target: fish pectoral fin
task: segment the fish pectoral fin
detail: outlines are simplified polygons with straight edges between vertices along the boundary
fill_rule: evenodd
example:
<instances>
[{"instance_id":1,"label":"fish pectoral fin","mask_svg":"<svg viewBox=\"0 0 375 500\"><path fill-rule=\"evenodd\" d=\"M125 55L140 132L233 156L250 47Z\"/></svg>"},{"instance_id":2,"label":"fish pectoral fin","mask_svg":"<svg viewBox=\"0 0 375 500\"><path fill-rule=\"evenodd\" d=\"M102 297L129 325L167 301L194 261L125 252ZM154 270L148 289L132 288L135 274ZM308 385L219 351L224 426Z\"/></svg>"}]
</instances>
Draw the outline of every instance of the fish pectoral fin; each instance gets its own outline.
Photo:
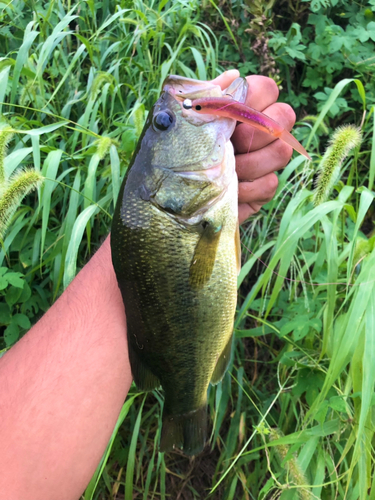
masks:
<instances>
[{"instance_id":1,"label":"fish pectoral fin","mask_svg":"<svg viewBox=\"0 0 375 500\"><path fill-rule=\"evenodd\" d=\"M202 288L208 281L211 276L215 262L217 250L221 234L222 226L216 226L207 221L204 221L205 226L195 249L191 264L190 266L189 279L190 286L197 289Z\"/></svg>"},{"instance_id":2,"label":"fish pectoral fin","mask_svg":"<svg viewBox=\"0 0 375 500\"><path fill-rule=\"evenodd\" d=\"M237 271L238 276L241 270L241 245L240 236L239 223L237 220L237 227L235 233L235 247L236 257Z\"/></svg>"},{"instance_id":3,"label":"fish pectoral fin","mask_svg":"<svg viewBox=\"0 0 375 500\"><path fill-rule=\"evenodd\" d=\"M232 346L233 340L233 336L232 334L229 340L223 351L219 357L215 368L211 378L211 384L215 385L219 383L223 378L228 367L231 357Z\"/></svg>"}]
</instances>

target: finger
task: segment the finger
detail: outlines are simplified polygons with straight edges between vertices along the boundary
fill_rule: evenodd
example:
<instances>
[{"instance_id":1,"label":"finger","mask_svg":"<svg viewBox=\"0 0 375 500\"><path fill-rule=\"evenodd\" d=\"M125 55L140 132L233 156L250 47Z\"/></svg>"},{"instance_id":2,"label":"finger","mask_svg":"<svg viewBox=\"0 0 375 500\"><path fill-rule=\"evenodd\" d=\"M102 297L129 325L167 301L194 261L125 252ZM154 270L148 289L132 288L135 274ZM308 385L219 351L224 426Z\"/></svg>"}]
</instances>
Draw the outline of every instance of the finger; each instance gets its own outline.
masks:
<instances>
[{"instance_id":1,"label":"finger","mask_svg":"<svg viewBox=\"0 0 375 500\"><path fill-rule=\"evenodd\" d=\"M276 140L274 137L256 129L246 124L239 124L236 128L234 133L231 139L235 149L236 153L246 153L250 151L254 151L260 149ZM265 114L276 121L284 128L289 131L292 129L296 119L295 113L292 107L284 103L274 103L264 110L264 114Z\"/></svg>"},{"instance_id":2,"label":"finger","mask_svg":"<svg viewBox=\"0 0 375 500\"><path fill-rule=\"evenodd\" d=\"M239 188L238 195L239 203L246 203L250 205L253 204L257 206L259 205L261 206L270 201L273 197L276 191L278 184L278 179L275 173L271 173L252 182L239 182Z\"/></svg>"},{"instance_id":3,"label":"finger","mask_svg":"<svg viewBox=\"0 0 375 500\"><path fill-rule=\"evenodd\" d=\"M277 176L272 173L253 182L243 182L239 183L239 200L238 213L239 223L241 224L251 216L259 211L263 205L272 199L276 191L278 183Z\"/></svg>"},{"instance_id":4,"label":"finger","mask_svg":"<svg viewBox=\"0 0 375 500\"><path fill-rule=\"evenodd\" d=\"M231 70L226 71L217 77L213 80L210 82L219 85L223 90L229 87L229 86L234 80L240 76L240 75L239 71L235 69L231 69Z\"/></svg>"},{"instance_id":5,"label":"finger","mask_svg":"<svg viewBox=\"0 0 375 500\"><path fill-rule=\"evenodd\" d=\"M249 88L245 104L259 111L263 111L266 108L277 101L279 94L279 90L277 85L273 79L264 76L258 75L253 75L246 77L246 79L249 85Z\"/></svg>"},{"instance_id":6,"label":"finger","mask_svg":"<svg viewBox=\"0 0 375 500\"><path fill-rule=\"evenodd\" d=\"M284 168L288 163L293 153L293 148L280 140L276 140L264 148L245 154L238 154L235 156L236 162L236 169L238 177L240 181L253 181L274 171Z\"/></svg>"},{"instance_id":7,"label":"finger","mask_svg":"<svg viewBox=\"0 0 375 500\"><path fill-rule=\"evenodd\" d=\"M238 209L238 214L239 224L241 224L245 222L250 216L258 212L259 212L260 209L262 205L254 203L255 204L249 205L251 204L239 204Z\"/></svg>"}]
</instances>

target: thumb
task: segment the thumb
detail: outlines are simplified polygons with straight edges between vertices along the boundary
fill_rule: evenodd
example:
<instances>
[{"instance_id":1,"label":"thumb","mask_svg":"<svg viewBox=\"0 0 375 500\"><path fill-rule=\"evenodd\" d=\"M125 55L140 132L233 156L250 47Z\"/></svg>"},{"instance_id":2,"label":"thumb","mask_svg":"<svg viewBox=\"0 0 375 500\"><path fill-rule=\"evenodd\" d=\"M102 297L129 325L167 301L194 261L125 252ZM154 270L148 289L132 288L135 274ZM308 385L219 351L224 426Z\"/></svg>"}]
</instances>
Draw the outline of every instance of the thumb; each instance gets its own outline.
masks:
<instances>
[{"instance_id":1,"label":"thumb","mask_svg":"<svg viewBox=\"0 0 375 500\"><path fill-rule=\"evenodd\" d=\"M226 71L217 77L213 80L211 82L220 86L223 90L229 87L229 86L234 80L240 76L240 75L239 71L235 69L231 69L231 70Z\"/></svg>"}]
</instances>

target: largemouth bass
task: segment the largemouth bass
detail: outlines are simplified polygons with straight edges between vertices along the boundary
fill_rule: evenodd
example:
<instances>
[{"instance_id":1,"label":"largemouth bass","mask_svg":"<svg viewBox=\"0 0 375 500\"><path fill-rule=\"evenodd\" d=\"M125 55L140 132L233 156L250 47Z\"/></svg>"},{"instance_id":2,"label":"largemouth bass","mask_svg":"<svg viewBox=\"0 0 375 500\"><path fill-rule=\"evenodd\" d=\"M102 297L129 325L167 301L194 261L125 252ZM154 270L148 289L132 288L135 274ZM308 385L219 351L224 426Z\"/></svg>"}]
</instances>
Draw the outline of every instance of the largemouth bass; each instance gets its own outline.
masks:
<instances>
[{"instance_id":1,"label":"largemouth bass","mask_svg":"<svg viewBox=\"0 0 375 500\"><path fill-rule=\"evenodd\" d=\"M161 96L150 112L126 177L123 181L113 219L111 239L112 257L126 312L129 358L135 383L141 390L151 390L162 385L165 395L160 450L165 452L180 447L186 454L194 455L201 451L206 441L207 418L206 399L208 385L218 383L224 375L231 357L232 334L237 295L236 284L240 263L240 243L238 223L238 186L233 148L230 139L238 119L283 140L308 157L304 148L275 122L263 114L244 105L247 92L247 80L238 77L224 92L218 85L170 75L165 82Z\"/></svg>"},{"instance_id":2,"label":"largemouth bass","mask_svg":"<svg viewBox=\"0 0 375 500\"><path fill-rule=\"evenodd\" d=\"M125 306L130 363L136 385L144 391L163 386L165 398L160 449L166 451L181 447L186 454L196 455L205 445L207 423L206 396L209 383L217 383L222 379L230 359L234 316L237 296L236 283L240 260L240 245L238 223L238 185L233 148L230 139L237 121L229 118L201 115L183 107L184 100L205 97L219 97L224 94L218 85L173 76L166 79L161 96L150 112L127 175L122 185L113 220L111 237L112 259ZM247 80L239 78L224 92L243 103L247 93Z\"/></svg>"}]
</instances>

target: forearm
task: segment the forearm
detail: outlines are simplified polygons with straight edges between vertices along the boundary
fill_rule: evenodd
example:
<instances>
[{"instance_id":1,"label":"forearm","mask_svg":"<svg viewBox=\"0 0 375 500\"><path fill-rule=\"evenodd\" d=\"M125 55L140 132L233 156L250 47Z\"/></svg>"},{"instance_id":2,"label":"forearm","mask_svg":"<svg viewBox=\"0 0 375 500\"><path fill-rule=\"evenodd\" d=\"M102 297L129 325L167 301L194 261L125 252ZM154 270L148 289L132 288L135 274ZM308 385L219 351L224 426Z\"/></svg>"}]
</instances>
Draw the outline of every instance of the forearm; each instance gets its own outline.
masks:
<instances>
[{"instance_id":1,"label":"forearm","mask_svg":"<svg viewBox=\"0 0 375 500\"><path fill-rule=\"evenodd\" d=\"M131 375L128 361L125 317L122 301L111 262L108 239L48 312L0 361L0 500L77 500L89 481L101 457L110 436L131 383Z\"/></svg>"}]
</instances>

